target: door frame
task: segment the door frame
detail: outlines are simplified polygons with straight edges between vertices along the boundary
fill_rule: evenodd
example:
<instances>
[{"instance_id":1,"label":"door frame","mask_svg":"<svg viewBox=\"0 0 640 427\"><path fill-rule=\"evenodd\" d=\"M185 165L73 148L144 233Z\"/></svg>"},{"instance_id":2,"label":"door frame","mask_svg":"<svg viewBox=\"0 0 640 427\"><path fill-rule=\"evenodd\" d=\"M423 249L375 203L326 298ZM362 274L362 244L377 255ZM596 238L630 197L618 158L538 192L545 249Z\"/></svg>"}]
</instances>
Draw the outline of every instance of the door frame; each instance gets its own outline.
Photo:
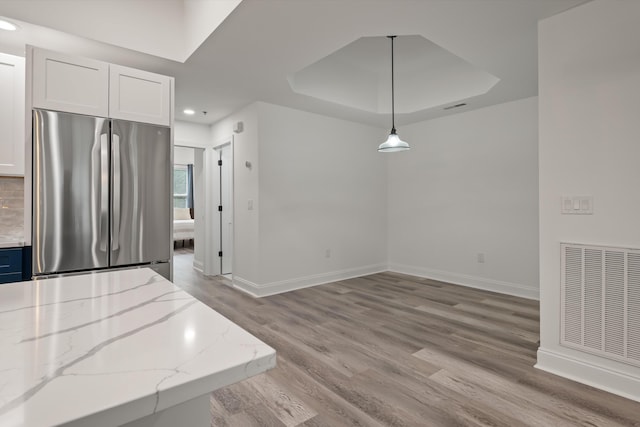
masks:
<instances>
[{"instance_id":1,"label":"door frame","mask_svg":"<svg viewBox=\"0 0 640 427\"><path fill-rule=\"evenodd\" d=\"M204 146L190 144L182 141L176 142L174 146L191 148L203 150L203 187L202 196L204 200L203 206L204 214L203 218L204 224L204 229L202 240L204 240L202 261L202 265L194 265L194 269L207 276L221 275L221 263L218 254L221 240L220 229L220 218L218 207L220 196L220 176L218 162L219 155L217 149L230 144L232 160L234 156L234 136L230 135L213 144ZM235 208L232 219L232 230L231 234L232 248L232 274L235 269ZM231 186L232 190L231 199L231 204L235 207L235 175L234 162L231 161Z\"/></svg>"},{"instance_id":2,"label":"door frame","mask_svg":"<svg viewBox=\"0 0 640 427\"><path fill-rule=\"evenodd\" d=\"M234 137L231 135L214 144L205 150L205 191L207 196L205 202L205 236L206 240L205 249L205 257L203 273L208 276L215 276L221 274L221 261L218 254L221 249L220 216L218 209L220 198L220 176L218 163L219 155L218 149L224 146L229 145L231 149L231 204L235 207L234 154ZM232 217L231 245L233 249L231 254L232 260L232 275L235 270L235 208Z\"/></svg>"},{"instance_id":3,"label":"door frame","mask_svg":"<svg viewBox=\"0 0 640 427\"><path fill-rule=\"evenodd\" d=\"M217 250L223 253L222 257L218 256L219 264L219 274L228 274L223 267L224 263L225 251L229 254L226 255L231 258L230 273L233 274L234 260L234 232L235 228L234 199L234 193L233 164L233 139L231 136L230 140L218 145L214 147L215 158L218 175L217 188L213 190L217 196L213 199L218 203L215 203L218 218L217 243L218 243ZM229 149L228 170L230 182L230 192L228 202L230 206L225 207L222 204L223 183L222 176L224 165L222 166L217 163L222 158L222 150ZM225 210L231 209L231 228L229 238L229 244L230 248L223 248L223 233L222 231L225 226L223 223L223 215L218 208L221 204Z\"/></svg>"}]
</instances>

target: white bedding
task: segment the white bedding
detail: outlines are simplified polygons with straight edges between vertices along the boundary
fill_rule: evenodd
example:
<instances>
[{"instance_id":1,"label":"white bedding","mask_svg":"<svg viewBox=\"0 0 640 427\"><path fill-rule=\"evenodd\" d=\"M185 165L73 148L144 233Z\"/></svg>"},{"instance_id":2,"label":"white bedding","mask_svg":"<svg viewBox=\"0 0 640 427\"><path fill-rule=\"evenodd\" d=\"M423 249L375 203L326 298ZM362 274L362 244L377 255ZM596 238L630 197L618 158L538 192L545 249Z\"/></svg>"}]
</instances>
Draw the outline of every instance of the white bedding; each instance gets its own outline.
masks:
<instances>
[{"instance_id":1,"label":"white bedding","mask_svg":"<svg viewBox=\"0 0 640 427\"><path fill-rule=\"evenodd\" d=\"M185 240L194 239L194 219L188 220L174 220L174 226L173 237L174 241L181 240Z\"/></svg>"}]
</instances>

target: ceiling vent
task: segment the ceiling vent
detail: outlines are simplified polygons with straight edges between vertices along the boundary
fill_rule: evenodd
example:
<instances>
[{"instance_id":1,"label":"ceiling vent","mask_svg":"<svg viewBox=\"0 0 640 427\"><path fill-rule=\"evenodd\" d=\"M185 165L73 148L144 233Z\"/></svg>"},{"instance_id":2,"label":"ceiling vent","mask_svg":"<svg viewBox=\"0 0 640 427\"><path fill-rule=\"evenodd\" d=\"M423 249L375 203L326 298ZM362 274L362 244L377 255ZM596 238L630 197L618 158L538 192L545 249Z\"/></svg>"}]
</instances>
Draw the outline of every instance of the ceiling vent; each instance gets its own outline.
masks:
<instances>
[{"instance_id":1,"label":"ceiling vent","mask_svg":"<svg viewBox=\"0 0 640 427\"><path fill-rule=\"evenodd\" d=\"M465 103L458 103L460 104L451 105L443 108L443 110L449 110L462 107L468 105Z\"/></svg>"}]
</instances>

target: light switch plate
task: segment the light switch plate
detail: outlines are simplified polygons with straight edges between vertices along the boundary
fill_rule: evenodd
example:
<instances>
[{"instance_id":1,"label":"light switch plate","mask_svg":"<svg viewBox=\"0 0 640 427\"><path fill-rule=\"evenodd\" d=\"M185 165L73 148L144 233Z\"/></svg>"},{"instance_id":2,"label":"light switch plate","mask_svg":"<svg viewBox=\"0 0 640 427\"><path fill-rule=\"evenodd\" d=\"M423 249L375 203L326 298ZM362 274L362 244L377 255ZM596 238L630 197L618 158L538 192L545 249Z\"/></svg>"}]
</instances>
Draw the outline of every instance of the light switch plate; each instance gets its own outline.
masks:
<instances>
[{"instance_id":1,"label":"light switch plate","mask_svg":"<svg viewBox=\"0 0 640 427\"><path fill-rule=\"evenodd\" d=\"M561 213L568 215L593 215L593 196L563 196L561 202Z\"/></svg>"}]
</instances>

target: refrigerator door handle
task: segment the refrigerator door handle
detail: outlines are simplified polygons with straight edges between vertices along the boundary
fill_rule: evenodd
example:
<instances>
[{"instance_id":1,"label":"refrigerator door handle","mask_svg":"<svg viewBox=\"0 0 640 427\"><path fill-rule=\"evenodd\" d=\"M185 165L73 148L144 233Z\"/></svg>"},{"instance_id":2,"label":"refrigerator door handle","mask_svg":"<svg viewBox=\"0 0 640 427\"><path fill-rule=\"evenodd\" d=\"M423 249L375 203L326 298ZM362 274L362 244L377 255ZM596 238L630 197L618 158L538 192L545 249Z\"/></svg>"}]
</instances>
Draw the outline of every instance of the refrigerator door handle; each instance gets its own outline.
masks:
<instances>
[{"instance_id":1,"label":"refrigerator door handle","mask_svg":"<svg viewBox=\"0 0 640 427\"><path fill-rule=\"evenodd\" d=\"M119 250L120 217L121 193L121 180L120 147L120 138L118 134L113 133L112 138L112 145L113 185L112 196L113 194L113 211L112 246L111 251Z\"/></svg>"},{"instance_id":2,"label":"refrigerator door handle","mask_svg":"<svg viewBox=\"0 0 640 427\"><path fill-rule=\"evenodd\" d=\"M108 134L101 134L100 138L100 201L99 210L100 214L99 235L99 246L101 251L107 251L108 227L109 184L109 163L108 140Z\"/></svg>"}]
</instances>

